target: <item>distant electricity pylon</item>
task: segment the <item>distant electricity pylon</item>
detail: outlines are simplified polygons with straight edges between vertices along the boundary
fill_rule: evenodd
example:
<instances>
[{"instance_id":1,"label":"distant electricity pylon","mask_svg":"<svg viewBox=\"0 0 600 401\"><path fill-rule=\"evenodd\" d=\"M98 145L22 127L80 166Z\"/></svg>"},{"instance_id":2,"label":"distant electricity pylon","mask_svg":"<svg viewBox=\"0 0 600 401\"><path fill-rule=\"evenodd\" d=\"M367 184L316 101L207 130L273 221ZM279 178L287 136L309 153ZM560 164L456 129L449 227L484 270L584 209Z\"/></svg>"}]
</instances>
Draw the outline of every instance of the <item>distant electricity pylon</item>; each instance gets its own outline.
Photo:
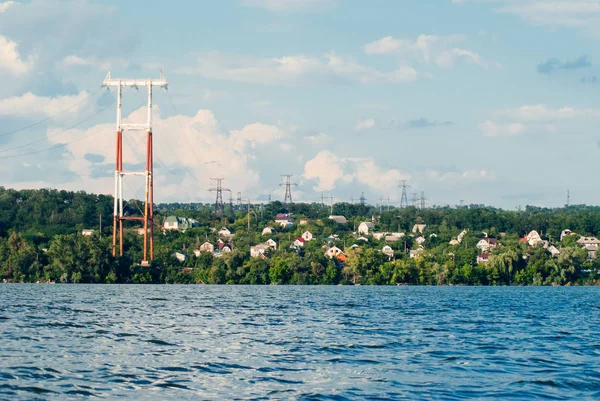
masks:
<instances>
[{"instance_id":1,"label":"distant electricity pylon","mask_svg":"<svg viewBox=\"0 0 600 401\"><path fill-rule=\"evenodd\" d=\"M241 192L237 192L237 198L236 203L237 201L237 206L240 207L242 206L242 194Z\"/></svg>"},{"instance_id":2,"label":"distant electricity pylon","mask_svg":"<svg viewBox=\"0 0 600 401\"><path fill-rule=\"evenodd\" d=\"M420 206L421 210L424 210L426 206L426 201L425 194L422 190L420 200Z\"/></svg>"},{"instance_id":3,"label":"distant electricity pylon","mask_svg":"<svg viewBox=\"0 0 600 401\"><path fill-rule=\"evenodd\" d=\"M570 206L570 191L568 188L567 193L567 201L566 206Z\"/></svg>"},{"instance_id":4,"label":"distant electricity pylon","mask_svg":"<svg viewBox=\"0 0 600 401\"><path fill-rule=\"evenodd\" d=\"M296 183L292 183L291 180L292 175L288 174L286 175L282 175L282 178L285 178L285 182L278 185L281 186L285 186L285 191L284 204L292 203L293 202L292 197L291 187L293 186L297 186L297 184Z\"/></svg>"},{"instance_id":5,"label":"distant electricity pylon","mask_svg":"<svg viewBox=\"0 0 600 401\"><path fill-rule=\"evenodd\" d=\"M210 192L216 192L215 210L215 214L219 216L223 216L224 214L223 191L230 192L231 194L231 190L227 188L223 188L223 184L224 178L211 178L211 180L215 182L215 186L209 189Z\"/></svg>"},{"instance_id":6,"label":"distant electricity pylon","mask_svg":"<svg viewBox=\"0 0 600 401\"><path fill-rule=\"evenodd\" d=\"M330 196L325 198L326 200L327 198L330 202L330 215L333 215L333 208L334 204L333 202L334 198L333 196Z\"/></svg>"},{"instance_id":7,"label":"distant electricity pylon","mask_svg":"<svg viewBox=\"0 0 600 401\"><path fill-rule=\"evenodd\" d=\"M123 220L135 220L143 222L144 227L143 254L142 265L148 265L148 261L154 259L153 226L153 196L154 192L152 118L152 92L153 86L167 88L168 84L161 70L159 79L126 79L120 78L112 79L110 70L103 82L103 87L117 86L116 160L115 179L113 238L112 254L115 258L117 254L117 236L119 240L119 255L123 257ZM123 168L123 131L146 131L146 158L145 172L125 172ZM148 92L147 99L147 121L143 123L132 123L124 124L122 120L122 87L147 87ZM123 176L143 176L145 181L145 195L143 216L124 216L123 201Z\"/></svg>"},{"instance_id":8,"label":"distant electricity pylon","mask_svg":"<svg viewBox=\"0 0 600 401\"><path fill-rule=\"evenodd\" d=\"M407 189L411 188L410 186L406 184L406 180L401 180L399 186L402 190L401 196L400 207L402 209L408 207Z\"/></svg>"},{"instance_id":9,"label":"distant electricity pylon","mask_svg":"<svg viewBox=\"0 0 600 401\"><path fill-rule=\"evenodd\" d=\"M414 192L416 193L411 193L411 205L415 207L417 207L418 201L418 193Z\"/></svg>"}]
</instances>

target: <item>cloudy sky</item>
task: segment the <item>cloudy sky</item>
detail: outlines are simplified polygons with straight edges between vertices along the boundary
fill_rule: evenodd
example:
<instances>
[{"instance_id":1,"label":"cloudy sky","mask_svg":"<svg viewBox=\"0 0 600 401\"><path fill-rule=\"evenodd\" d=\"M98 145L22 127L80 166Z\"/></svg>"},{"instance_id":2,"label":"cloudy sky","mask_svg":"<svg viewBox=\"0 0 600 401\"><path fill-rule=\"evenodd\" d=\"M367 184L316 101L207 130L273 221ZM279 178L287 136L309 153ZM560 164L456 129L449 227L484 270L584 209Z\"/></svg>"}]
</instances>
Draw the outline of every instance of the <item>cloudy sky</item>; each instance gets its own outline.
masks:
<instances>
[{"instance_id":1,"label":"cloudy sky","mask_svg":"<svg viewBox=\"0 0 600 401\"><path fill-rule=\"evenodd\" d=\"M19 188L50 187L110 194L114 189L115 93L99 87L109 69L113 77L154 78L163 70L170 89L154 89L156 201L210 201L210 177L225 177L224 186L256 201L282 197L281 174L294 174L296 201L317 201L324 195L348 202L364 193L369 203L378 204L382 197L396 205L400 197L398 182L406 179L414 193L424 191L430 205L481 203L507 208L529 205L561 206L570 188L572 203L597 204L600 193L595 174L600 156L600 4L597 0L368 0L233 0L170 3L141 0L0 0L0 186ZM135 132L125 132L125 168L135 170L143 167L143 137ZM129 89L124 92L124 111L129 122L144 122L145 93ZM131 179L125 187L125 197L143 197L143 183Z\"/></svg>"}]
</instances>

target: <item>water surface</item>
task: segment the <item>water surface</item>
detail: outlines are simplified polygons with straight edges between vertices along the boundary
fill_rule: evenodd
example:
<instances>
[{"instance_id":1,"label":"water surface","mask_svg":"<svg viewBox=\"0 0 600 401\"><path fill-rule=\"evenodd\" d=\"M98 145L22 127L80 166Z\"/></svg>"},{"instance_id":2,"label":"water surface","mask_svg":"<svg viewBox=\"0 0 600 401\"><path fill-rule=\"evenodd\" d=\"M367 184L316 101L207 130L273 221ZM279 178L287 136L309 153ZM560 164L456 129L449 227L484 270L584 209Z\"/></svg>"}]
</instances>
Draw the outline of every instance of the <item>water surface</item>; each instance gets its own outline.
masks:
<instances>
[{"instance_id":1,"label":"water surface","mask_svg":"<svg viewBox=\"0 0 600 401\"><path fill-rule=\"evenodd\" d=\"M117 399L155 400L170 399L185 400L208 399L388 400L537 399L600 399L600 288L351 287L207 286L140 285L0 285L0 399L14 400Z\"/></svg>"}]
</instances>

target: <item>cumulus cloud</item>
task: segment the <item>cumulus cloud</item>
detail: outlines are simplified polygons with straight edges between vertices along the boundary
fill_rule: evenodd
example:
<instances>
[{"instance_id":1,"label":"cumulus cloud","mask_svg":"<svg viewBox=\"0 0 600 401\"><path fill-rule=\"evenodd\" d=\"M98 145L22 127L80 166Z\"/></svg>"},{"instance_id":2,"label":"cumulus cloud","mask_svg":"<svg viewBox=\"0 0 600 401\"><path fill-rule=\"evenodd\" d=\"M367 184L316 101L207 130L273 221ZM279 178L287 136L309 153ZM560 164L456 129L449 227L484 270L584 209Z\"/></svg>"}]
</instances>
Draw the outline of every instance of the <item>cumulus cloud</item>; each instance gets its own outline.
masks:
<instances>
[{"instance_id":1,"label":"cumulus cloud","mask_svg":"<svg viewBox=\"0 0 600 401\"><path fill-rule=\"evenodd\" d=\"M337 80L362 83L364 84L381 82L386 83L398 83L415 81L419 77L419 73L411 67L402 66L390 71L381 71L374 68L362 65L352 60L330 53L322 57L313 57L301 55L297 55L269 58L233 55L216 52L212 52L198 57L196 65L182 68L178 72L186 74L199 74L206 77L241 82L289 86L308 83L333 81Z\"/></svg>"},{"instance_id":2,"label":"cumulus cloud","mask_svg":"<svg viewBox=\"0 0 600 401\"><path fill-rule=\"evenodd\" d=\"M458 60L464 60L469 63L475 64L487 68L489 64L478 54L472 51L455 46L467 39L465 35L435 36L437 35L419 35L415 40L398 38L388 36L366 44L364 48L366 54L393 54L404 57L415 58L426 63L430 63L435 64L443 68L452 68Z\"/></svg>"},{"instance_id":3,"label":"cumulus cloud","mask_svg":"<svg viewBox=\"0 0 600 401\"><path fill-rule=\"evenodd\" d=\"M12 1L7 1L3 2L0 2L0 13L5 12L10 7L16 4L16 2Z\"/></svg>"},{"instance_id":4,"label":"cumulus cloud","mask_svg":"<svg viewBox=\"0 0 600 401\"><path fill-rule=\"evenodd\" d=\"M328 150L320 151L314 158L307 161L304 168L303 178L310 180L316 180L317 182L313 189L316 191L329 191L335 189L338 184L345 183L355 183L368 186L373 190L383 193L390 188L396 186L398 181L410 178L409 174L400 171L396 169L387 169L379 166L374 158L355 158L341 157Z\"/></svg>"},{"instance_id":5,"label":"cumulus cloud","mask_svg":"<svg viewBox=\"0 0 600 401\"><path fill-rule=\"evenodd\" d=\"M247 125L238 130L226 130L211 110L200 110L193 116L179 115L163 118L155 106L153 120L155 158L156 201L172 201L209 200L209 194L206 190L210 184L209 177L225 177L225 185L235 191L248 192L257 191L260 174L250 166L253 150L288 136L289 131L281 127L257 123ZM111 172L114 168L114 122L99 124L84 130L72 130L58 136L53 136L57 129L48 130L48 139L55 144L68 143L62 157L69 160L69 170L77 175L76 186L89 191L103 193L112 193L114 186L114 178ZM130 164L129 168L136 168L143 163L143 152L139 150L144 142L144 133L132 131L124 133L124 160ZM142 197L143 183L129 177L131 184L125 186L127 197ZM125 123L145 121L146 108L140 108L126 117Z\"/></svg>"},{"instance_id":6,"label":"cumulus cloud","mask_svg":"<svg viewBox=\"0 0 600 401\"><path fill-rule=\"evenodd\" d=\"M18 45L4 36L0 35L0 70L4 70L9 72L14 75L21 75L27 73L33 65L33 59L30 55L25 61L21 56L18 50Z\"/></svg>"},{"instance_id":7,"label":"cumulus cloud","mask_svg":"<svg viewBox=\"0 0 600 401\"><path fill-rule=\"evenodd\" d=\"M83 91L76 95L69 95L52 97L38 96L29 92L19 96L11 97L0 100L0 116L9 116L28 117L37 116L48 117L60 114L65 115L71 115L81 113L81 111L90 109L93 103L93 100L88 92Z\"/></svg>"}]
</instances>

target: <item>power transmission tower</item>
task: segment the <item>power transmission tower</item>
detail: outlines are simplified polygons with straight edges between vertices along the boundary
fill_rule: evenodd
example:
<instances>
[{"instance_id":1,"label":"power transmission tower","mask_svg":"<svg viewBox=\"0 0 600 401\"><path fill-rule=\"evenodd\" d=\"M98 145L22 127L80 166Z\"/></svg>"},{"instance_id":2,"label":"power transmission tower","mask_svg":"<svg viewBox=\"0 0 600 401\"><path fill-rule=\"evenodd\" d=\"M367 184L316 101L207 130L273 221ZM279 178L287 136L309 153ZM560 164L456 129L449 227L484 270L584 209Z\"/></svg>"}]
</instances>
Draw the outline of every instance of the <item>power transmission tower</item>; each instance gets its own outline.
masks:
<instances>
[{"instance_id":1,"label":"power transmission tower","mask_svg":"<svg viewBox=\"0 0 600 401\"><path fill-rule=\"evenodd\" d=\"M400 207L402 209L408 207L407 189L411 188L410 186L406 184L406 180L401 180L399 186L402 190L401 196Z\"/></svg>"},{"instance_id":2,"label":"power transmission tower","mask_svg":"<svg viewBox=\"0 0 600 401\"><path fill-rule=\"evenodd\" d=\"M239 207L241 207L242 203L242 196L241 192L237 192L237 198L236 203L237 201L236 205Z\"/></svg>"},{"instance_id":3,"label":"power transmission tower","mask_svg":"<svg viewBox=\"0 0 600 401\"><path fill-rule=\"evenodd\" d=\"M224 214L223 191L227 191L231 193L231 190L227 188L223 188L223 184L224 178L211 178L211 181L215 181L215 186L209 189L210 192L216 192L215 211L216 216L223 216Z\"/></svg>"},{"instance_id":4,"label":"power transmission tower","mask_svg":"<svg viewBox=\"0 0 600 401\"><path fill-rule=\"evenodd\" d=\"M288 174L286 175L282 175L282 178L285 178L285 182L278 185L281 186L285 186L285 190L284 205L286 205L293 202L292 197L291 187L293 186L297 186L297 184L296 183L292 183L291 180L292 175Z\"/></svg>"},{"instance_id":5,"label":"power transmission tower","mask_svg":"<svg viewBox=\"0 0 600 401\"><path fill-rule=\"evenodd\" d=\"M426 206L426 200L424 192L422 190L420 200L420 206L421 210L424 210Z\"/></svg>"},{"instance_id":6,"label":"power transmission tower","mask_svg":"<svg viewBox=\"0 0 600 401\"><path fill-rule=\"evenodd\" d=\"M145 266L154 258L153 225L153 200L154 188L153 165L152 104L152 87L160 87L167 88L168 84L162 72L162 70L158 79L113 79L109 71L103 83L103 87L117 86L116 160L113 235L112 253L115 258L117 254L117 236L119 240L119 255L123 257L123 220L135 220L140 221L144 224L143 257L141 264ZM145 172L125 172L123 168L123 132L128 131L146 131L146 161ZM143 123L123 123L122 116L122 87L146 87L148 91L147 98L147 121ZM124 176L144 176L145 188L144 210L141 216L124 216L123 199L123 186Z\"/></svg>"},{"instance_id":7,"label":"power transmission tower","mask_svg":"<svg viewBox=\"0 0 600 401\"><path fill-rule=\"evenodd\" d=\"M570 206L570 191L568 188L567 193L567 204L565 205Z\"/></svg>"},{"instance_id":8,"label":"power transmission tower","mask_svg":"<svg viewBox=\"0 0 600 401\"><path fill-rule=\"evenodd\" d=\"M366 199L364 195L364 192L361 193L360 202L361 206L365 206L366 202Z\"/></svg>"},{"instance_id":9,"label":"power transmission tower","mask_svg":"<svg viewBox=\"0 0 600 401\"><path fill-rule=\"evenodd\" d=\"M390 212L390 198L388 195L387 200L387 211Z\"/></svg>"},{"instance_id":10,"label":"power transmission tower","mask_svg":"<svg viewBox=\"0 0 600 401\"><path fill-rule=\"evenodd\" d=\"M417 193L411 193L411 204L412 206L417 207L418 199Z\"/></svg>"},{"instance_id":11,"label":"power transmission tower","mask_svg":"<svg viewBox=\"0 0 600 401\"><path fill-rule=\"evenodd\" d=\"M333 215L333 204L334 206L333 202L334 198L333 196L326 197L330 202L330 215Z\"/></svg>"},{"instance_id":12,"label":"power transmission tower","mask_svg":"<svg viewBox=\"0 0 600 401\"><path fill-rule=\"evenodd\" d=\"M383 196L381 196L380 199L380 215L384 214L383 213Z\"/></svg>"}]
</instances>

